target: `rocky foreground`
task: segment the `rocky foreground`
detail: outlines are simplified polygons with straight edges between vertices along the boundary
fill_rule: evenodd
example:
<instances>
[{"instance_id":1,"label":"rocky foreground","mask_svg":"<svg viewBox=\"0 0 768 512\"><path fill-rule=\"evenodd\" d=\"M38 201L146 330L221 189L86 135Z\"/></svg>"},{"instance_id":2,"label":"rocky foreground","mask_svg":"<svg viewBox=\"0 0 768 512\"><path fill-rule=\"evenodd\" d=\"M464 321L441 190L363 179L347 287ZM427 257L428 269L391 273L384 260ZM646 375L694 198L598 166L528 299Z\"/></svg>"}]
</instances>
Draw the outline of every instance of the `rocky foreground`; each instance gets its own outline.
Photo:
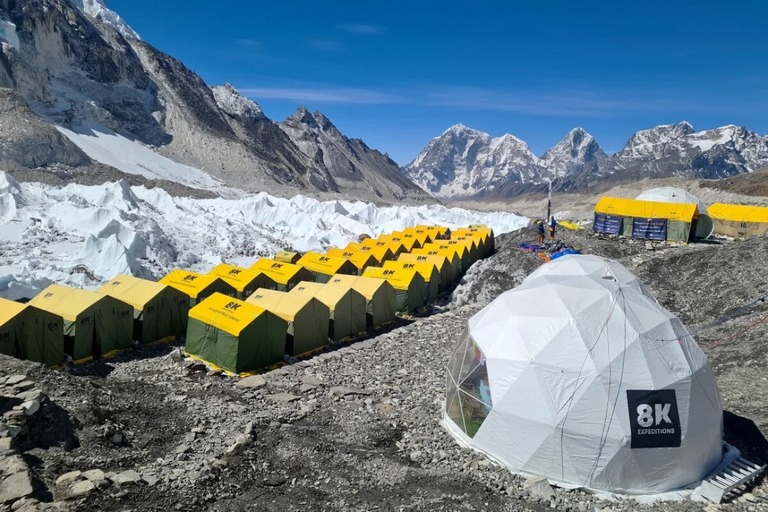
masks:
<instances>
[{"instance_id":1,"label":"rocky foreground","mask_svg":"<svg viewBox=\"0 0 768 512\"><path fill-rule=\"evenodd\" d=\"M518 477L479 454L458 446L440 423L445 384L444 366L466 320L499 293L519 283L541 260L514 248L520 242L535 239L535 233L521 232L497 238L498 253L473 267L455 291L424 317L400 320L391 330L258 376L240 380L208 372L205 367L183 360L177 346L160 345L120 354L119 358L54 372L26 362L1 358L0 390L3 418L0 427L0 510L212 510L494 510L768 510L768 485L764 477L733 502L719 505L688 501L647 505L632 500L606 501L580 491L552 488L544 481ZM767 262L768 240L673 246L604 239L582 232L566 232L561 238L585 252L619 259L647 283L663 305L680 316L705 349L716 372L725 409L726 438L754 462L768 463L768 404L766 328L768 306L764 301L739 309L768 292Z\"/></svg>"}]
</instances>

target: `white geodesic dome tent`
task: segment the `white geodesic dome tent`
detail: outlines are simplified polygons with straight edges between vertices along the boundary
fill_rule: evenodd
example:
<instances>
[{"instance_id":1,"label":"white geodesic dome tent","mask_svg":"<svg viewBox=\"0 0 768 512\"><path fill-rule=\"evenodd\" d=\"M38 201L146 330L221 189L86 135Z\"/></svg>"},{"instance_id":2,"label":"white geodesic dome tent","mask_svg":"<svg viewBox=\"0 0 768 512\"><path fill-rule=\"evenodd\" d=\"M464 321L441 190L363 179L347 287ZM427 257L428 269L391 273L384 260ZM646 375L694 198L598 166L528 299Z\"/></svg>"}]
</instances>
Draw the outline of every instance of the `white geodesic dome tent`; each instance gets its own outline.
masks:
<instances>
[{"instance_id":1,"label":"white geodesic dome tent","mask_svg":"<svg viewBox=\"0 0 768 512\"><path fill-rule=\"evenodd\" d=\"M617 282L619 285L637 290L655 301L655 299L644 283L619 262L596 255L574 254L562 256L543 264L526 277L523 282L527 283L542 276L567 275L572 275L592 276Z\"/></svg>"},{"instance_id":2,"label":"white geodesic dome tent","mask_svg":"<svg viewBox=\"0 0 768 512\"><path fill-rule=\"evenodd\" d=\"M713 470L722 460L722 408L715 380L707 359L678 318L635 289L599 277L543 275L506 292L471 318L448 363L444 423L457 440L486 454L520 475L543 475L556 484L623 493L642 494L665 492L697 482Z\"/></svg>"},{"instance_id":3,"label":"white geodesic dome tent","mask_svg":"<svg viewBox=\"0 0 768 512\"><path fill-rule=\"evenodd\" d=\"M679 188L671 187L660 187L646 190L636 197L637 200L672 203L680 203L697 204L699 215L696 225L695 237L706 238L712 235L714 227L713 219L707 214L708 208L702 201L688 191Z\"/></svg>"}]
</instances>

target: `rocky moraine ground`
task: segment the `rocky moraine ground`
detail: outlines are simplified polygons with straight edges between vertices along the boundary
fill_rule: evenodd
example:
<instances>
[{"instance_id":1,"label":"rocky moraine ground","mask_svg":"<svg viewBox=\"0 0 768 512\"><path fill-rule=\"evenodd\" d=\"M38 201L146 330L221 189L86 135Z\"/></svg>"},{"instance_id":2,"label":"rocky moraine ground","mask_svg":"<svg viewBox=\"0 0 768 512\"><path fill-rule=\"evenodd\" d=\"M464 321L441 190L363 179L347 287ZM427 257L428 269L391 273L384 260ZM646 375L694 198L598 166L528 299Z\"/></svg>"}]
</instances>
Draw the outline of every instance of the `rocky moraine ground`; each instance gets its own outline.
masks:
<instances>
[{"instance_id":1,"label":"rocky moraine ground","mask_svg":"<svg viewBox=\"0 0 768 512\"><path fill-rule=\"evenodd\" d=\"M496 254L474 266L457 289L423 317L401 320L392 330L244 381L211 373L180 358L178 345L155 346L125 353L114 359L57 372L8 358L0 359L0 405L4 413L0 445L0 510L166 511L313 510L500 510L719 510L746 511L768 510L768 484L763 477L741 497L724 505L688 502L642 505L634 501L605 501L579 491L533 486L478 454L458 446L440 424L446 360L466 320L499 293L517 284L542 262L514 247L536 236L524 231L498 237ZM682 318L707 353L716 373L725 409L726 438L754 462L768 463L768 372L768 303L739 308L768 293L768 239L673 246L603 239L582 231L562 233L563 239L586 252L618 259L646 282L663 305Z\"/></svg>"}]
</instances>

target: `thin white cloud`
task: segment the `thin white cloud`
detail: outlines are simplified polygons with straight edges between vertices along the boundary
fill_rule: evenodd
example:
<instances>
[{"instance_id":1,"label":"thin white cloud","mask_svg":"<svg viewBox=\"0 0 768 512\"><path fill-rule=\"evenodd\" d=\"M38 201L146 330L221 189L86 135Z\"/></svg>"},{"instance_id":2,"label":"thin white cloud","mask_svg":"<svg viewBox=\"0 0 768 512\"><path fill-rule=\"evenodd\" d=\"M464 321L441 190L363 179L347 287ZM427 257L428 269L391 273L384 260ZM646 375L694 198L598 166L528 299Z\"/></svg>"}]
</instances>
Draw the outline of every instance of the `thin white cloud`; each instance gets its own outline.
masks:
<instances>
[{"instance_id":1,"label":"thin white cloud","mask_svg":"<svg viewBox=\"0 0 768 512\"><path fill-rule=\"evenodd\" d=\"M309 45L313 48L319 50L329 52L339 52L344 50L344 46L339 42L334 40L324 39L315 39L309 41Z\"/></svg>"},{"instance_id":2,"label":"thin white cloud","mask_svg":"<svg viewBox=\"0 0 768 512\"><path fill-rule=\"evenodd\" d=\"M388 92L356 88L319 86L315 87L283 87L245 88L239 89L241 93L257 100L260 98L281 99L309 102L343 103L352 104L394 104L407 103L402 96Z\"/></svg>"},{"instance_id":3,"label":"thin white cloud","mask_svg":"<svg viewBox=\"0 0 768 512\"><path fill-rule=\"evenodd\" d=\"M257 40L246 38L238 38L237 40L236 38L236 43L241 46L256 48L261 47L261 42Z\"/></svg>"},{"instance_id":4,"label":"thin white cloud","mask_svg":"<svg viewBox=\"0 0 768 512\"><path fill-rule=\"evenodd\" d=\"M342 24L340 25L336 25L335 29L355 34L365 35L382 33L386 30L385 27L380 26L376 25L364 24Z\"/></svg>"}]
</instances>

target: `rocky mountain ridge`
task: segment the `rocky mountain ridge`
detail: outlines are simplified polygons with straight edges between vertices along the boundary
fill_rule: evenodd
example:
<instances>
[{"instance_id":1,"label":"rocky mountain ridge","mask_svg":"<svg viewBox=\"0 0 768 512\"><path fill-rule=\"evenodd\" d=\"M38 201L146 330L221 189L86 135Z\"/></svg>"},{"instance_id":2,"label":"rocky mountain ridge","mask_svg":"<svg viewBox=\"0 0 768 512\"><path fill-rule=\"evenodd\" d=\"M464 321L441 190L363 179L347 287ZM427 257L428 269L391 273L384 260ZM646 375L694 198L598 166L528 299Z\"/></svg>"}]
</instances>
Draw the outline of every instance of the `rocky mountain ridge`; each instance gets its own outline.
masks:
<instances>
[{"instance_id":1,"label":"rocky mountain ridge","mask_svg":"<svg viewBox=\"0 0 768 512\"><path fill-rule=\"evenodd\" d=\"M181 62L144 42L117 14L106 8L102 0L0 0L0 84L4 97L15 98L15 116L34 129L26 133L26 139L48 141L35 146L26 145L22 155L9 122L0 124L0 160L10 163L6 168L39 169L66 168L76 180L99 160L104 138L119 137L148 149L176 163L199 169L221 180L223 184L249 191L265 191L278 195L328 193L387 202L428 199L428 195L401 175L397 165L384 155L337 132L332 138L341 146L348 145L353 149L338 152L332 159L314 159L320 148L309 148L307 138L300 149L281 125L267 118L257 104L239 95L230 84L212 88ZM83 134L97 147L81 147ZM357 173L353 179L345 178L353 167ZM52 134L54 127L67 137L57 137Z\"/></svg>"},{"instance_id":2,"label":"rocky mountain ridge","mask_svg":"<svg viewBox=\"0 0 768 512\"><path fill-rule=\"evenodd\" d=\"M578 190L606 180L619 181L669 177L719 179L755 171L768 165L768 136L761 136L742 127L732 125L696 132L690 123L682 122L674 125L663 125L635 133L620 151L610 156L605 153L594 138L582 128L577 128L568 133L564 139L540 157L535 156L523 141L511 135L494 138L487 134L461 125L453 126L431 142L402 172L436 197L507 197L526 192L545 190L551 180L556 191ZM518 143L498 151L499 141L512 138Z\"/></svg>"}]
</instances>

